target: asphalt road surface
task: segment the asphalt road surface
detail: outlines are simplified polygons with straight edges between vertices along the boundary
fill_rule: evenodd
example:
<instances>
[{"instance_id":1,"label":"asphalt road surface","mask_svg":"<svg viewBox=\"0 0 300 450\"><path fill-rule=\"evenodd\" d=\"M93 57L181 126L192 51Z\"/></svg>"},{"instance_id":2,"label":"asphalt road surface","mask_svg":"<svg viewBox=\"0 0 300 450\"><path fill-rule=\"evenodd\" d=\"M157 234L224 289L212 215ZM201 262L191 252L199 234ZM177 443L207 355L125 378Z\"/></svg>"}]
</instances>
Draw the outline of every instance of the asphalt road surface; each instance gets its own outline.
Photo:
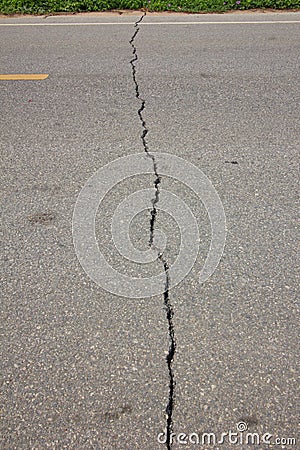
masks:
<instances>
[{"instance_id":1,"label":"asphalt road surface","mask_svg":"<svg viewBox=\"0 0 300 450\"><path fill-rule=\"evenodd\" d=\"M45 80L0 81L3 242L2 333L2 449L123 449L197 448L242 449L297 448L297 353L298 349L296 219L299 136L299 65L300 13L259 13L215 15L147 15L135 26L142 13L136 13L0 19L1 74L48 74ZM86 183L90 190L85 200L88 210L94 185L89 178L106 165L97 180L113 181L96 213L95 227L98 245L103 257L118 273L132 278L132 292L117 276L97 283L82 267L73 244L72 219L77 199ZM161 229L168 239L161 258L145 264L119 254L112 239L111 222L119 204L129 198L129 211L136 203L131 193L152 188L157 176L148 153L156 153L159 196L156 203L147 202L131 222L129 233L133 246L145 255L157 250L149 248L150 230L156 239ZM217 190L227 221L226 245L219 264L205 284L197 280L213 241L209 215L221 210L214 200L210 214L205 207L203 197L212 187L207 180L200 196L188 185L194 180L194 170L201 170ZM173 217L168 208L174 202L163 199L163 189L187 205L198 223L199 253L191 269L175 287L176 274L168 277L184 239L194 239L195 233L175 223L189 217L181 203ZM137 153L150 168L147 174L125 157L115 171L116 179L128 172L132 176L119 182L112 178L112 161ZM170 157L164 173L159 154L167 153L193 165L178 178L173 174L183 166ZM134 298L134 283L144 277L151 279L141 298ZM187 244L179 267L187 266L195 244ZM89 225L88 213L80 211L78 220ZM88 260L92 255L91 245L81 243ZM104 269L95 263L95 277L102 277ZM123 212L118 216L117 229L126 220ZM222 228L216 241L223 239Z\"/></svg>"}]
</instances>

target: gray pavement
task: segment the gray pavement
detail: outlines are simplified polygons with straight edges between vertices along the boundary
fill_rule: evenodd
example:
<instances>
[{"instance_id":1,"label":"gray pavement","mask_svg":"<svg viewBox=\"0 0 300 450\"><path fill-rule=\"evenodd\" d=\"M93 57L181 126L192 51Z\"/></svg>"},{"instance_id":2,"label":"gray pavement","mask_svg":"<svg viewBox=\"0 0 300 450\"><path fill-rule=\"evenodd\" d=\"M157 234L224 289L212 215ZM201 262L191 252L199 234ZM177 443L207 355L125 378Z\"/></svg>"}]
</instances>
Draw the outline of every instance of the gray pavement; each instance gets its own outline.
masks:
<instances>
[{"instance_id":1,"label":"gray pavement","mask_svg":"<svg viewBox=\"0 0 300 450\"><path fill-rule=\"evenodd\" d=\"M140 137L142 130L130 63L133 51L129 43L140 13L0 19L1 73L49 73L45 81L0 81L1 117L3 280L1 309L2 319L2 449L159 449L167 446L157 441L157 435L165 429L170 380L166 360L170 343L163 295L134 299L112 295L88 278L77 259L72 240L72 216L77 197L87 180L101 167L118 158L144 150ZM192 191L171 177L162 177L161 187L178 195L190 208L199 222L200 250L196 263L188 276L168 293L174 312L173 323L177 347L173 363L175 382L175 400L172 416L175 436L172 448L237 448L242 449L297 448L275 438L297 438L298 354L296 218L299 138L299 63L300 13L251 13L218 15L146 15L134 42L137 49L136 76L141 97L145 99L144 118L147 126L149 151L172 153L192 163L207 175L219 193L225 211L228 230L225 251L216 272L201 286L197 279L210 245L210 224L204 207ZM135 278L162 272L159 261L145 267L121 257L113 244L110 231L111 218L118 203L135 190L152 187L153 175L136 176L116 186L106 197L97 216L96 225L99 246L112 267ZM246 422L250 433L271 434L269 443L229 443L194 445L177 443L178 433L215 433L217 439L230 430L235 432L238 422ZM180 232L173 218L159 210L155 226L169 237L164 256L173 264L180 247ZM133 220L131 234L134 245L145 251L149 237L149 210Z\"/></svg>"}]
</instances>

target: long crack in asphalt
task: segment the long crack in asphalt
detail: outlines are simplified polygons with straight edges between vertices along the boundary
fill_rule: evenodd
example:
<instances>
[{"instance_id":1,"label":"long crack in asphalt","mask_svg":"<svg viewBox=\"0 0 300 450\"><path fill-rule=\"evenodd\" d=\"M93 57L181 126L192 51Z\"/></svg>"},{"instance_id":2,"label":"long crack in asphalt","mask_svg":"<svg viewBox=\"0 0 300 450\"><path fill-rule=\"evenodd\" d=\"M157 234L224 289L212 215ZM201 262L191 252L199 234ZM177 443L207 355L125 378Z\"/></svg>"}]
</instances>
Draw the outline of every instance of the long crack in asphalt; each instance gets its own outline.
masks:
<instances>
[{"instance_id":1,"label":"long crack in asphalt","mask_svg":"<svg viewBox=\"0 0 300 450\"><path fill-rule=\"evenodd\" d=\"M153 170L155 178L154 182L155 192L155 196L152 200L152 206L150 222L150 228L149 247L159 251L157 259L163 264L165 274L164 301L168 323L169 343L169 350L166 359L168 368L169 380L169 394L168 403L166 409L166 445L168 450L171 450L172 442L171 438L173 429L173 414L175 395L175 385L174 374L172 366L176 349L176 343L173 319L174 313L169 291L170 287L170 281L169 266L167 261L163 254L154 246L154 238L155 226L157 215L157 205L159 201L160 191L161 177L159 176L157 162L154 155L150 153L146 137L149 132L142 114L145 108L145 101L140 95L140 91L136 76L136 65L138 58L137 49L135 45L135 39L140 29L139 25L146 15L146 12L136 21L134 26L135 30L133 35L129 42L132 48L133 57L130 62L132 69L132 76L135 87L136 97L142 104L138 110L138 115L142 126L142 130L141 138L144 150L147 155L153 161Z\"/></svg>"}]
</instances>

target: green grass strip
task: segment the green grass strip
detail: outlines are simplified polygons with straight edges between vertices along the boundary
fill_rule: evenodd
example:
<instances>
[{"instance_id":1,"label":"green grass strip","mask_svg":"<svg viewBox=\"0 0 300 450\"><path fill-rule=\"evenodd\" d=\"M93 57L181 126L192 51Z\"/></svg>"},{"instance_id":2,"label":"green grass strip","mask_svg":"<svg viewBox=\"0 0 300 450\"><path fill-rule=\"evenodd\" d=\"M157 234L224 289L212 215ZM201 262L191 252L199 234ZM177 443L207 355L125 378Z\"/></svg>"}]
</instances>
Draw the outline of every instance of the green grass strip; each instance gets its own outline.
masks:
<instances>
[{"instance_id":1,"label":"green grass strip","mask_svg":"<svg viewBox=\"0 0 300 450\"><path fill-rule=\"evenodd\" d=\"M133 10L145 8L150 11L200 12L224 12L230 10L244 10L256 8L291 9L300 9L300 0L63 0L0 0L0 12L3 14L12 14L16 13L29 14L40 14L62 12L105 11L115 9L128 9Z\"/></svg>"}]
</instances>

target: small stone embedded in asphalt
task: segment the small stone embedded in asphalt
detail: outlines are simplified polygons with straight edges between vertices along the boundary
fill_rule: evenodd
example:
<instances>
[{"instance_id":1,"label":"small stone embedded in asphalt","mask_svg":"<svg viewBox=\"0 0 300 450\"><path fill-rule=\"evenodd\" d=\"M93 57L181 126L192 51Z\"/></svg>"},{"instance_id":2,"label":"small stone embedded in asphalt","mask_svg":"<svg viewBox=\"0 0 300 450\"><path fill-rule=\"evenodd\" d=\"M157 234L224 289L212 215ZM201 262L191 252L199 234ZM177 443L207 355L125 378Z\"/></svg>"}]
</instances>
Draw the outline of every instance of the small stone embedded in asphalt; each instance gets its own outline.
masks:
<instances>
[{"instance_id":1,"label":"small stone embedded in asphalt","mask_svg":"<svg viewBox=\"0 0 300 450\"><path fill-rule=\"evenodd\" d=\"M55 216L53 213L49 212L44 212L42 213L36 213L28 217L29 222L33 224L38 224L47 225L53 222Z\"/></svg>"}]
</instances>

